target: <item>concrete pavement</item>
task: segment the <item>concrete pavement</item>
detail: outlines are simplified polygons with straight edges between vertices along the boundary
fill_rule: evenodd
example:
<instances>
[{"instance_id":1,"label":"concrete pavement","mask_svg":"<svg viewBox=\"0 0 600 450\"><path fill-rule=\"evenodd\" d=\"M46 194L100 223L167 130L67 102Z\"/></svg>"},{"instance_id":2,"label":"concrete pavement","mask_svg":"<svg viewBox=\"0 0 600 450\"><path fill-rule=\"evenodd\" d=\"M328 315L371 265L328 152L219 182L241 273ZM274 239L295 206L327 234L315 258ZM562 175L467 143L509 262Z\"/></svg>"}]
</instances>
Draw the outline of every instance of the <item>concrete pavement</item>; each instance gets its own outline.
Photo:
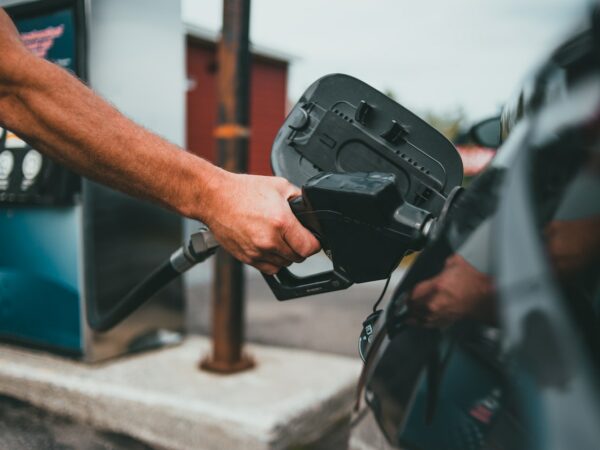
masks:
<instances>
[{"instance_id":1,"label":"concrete pavement","mask_svg":"<svg viewBox=\"0 0 600 450\"><path fill-rule=\"evenodd\" d=\"M199 337L191 337L181 346L132 356L92 366L41 353L4 346L0 347L0 392L25 401L44 409L75 418L99 428L129 435L153 446L179 450L197 449L210 450L235 449L246 450L275 450L299 447L312 449L339 448L324 444L333 439L342 445L347 439L334 436L344 433L344 425L349 419L360 365L354 360L344 357L301 351L252 345L249 350L257 361L257 369L230 376L222 376L199 371L197 365L200 355L208 351L209 340Z\"/></svg>"}]
</instances>

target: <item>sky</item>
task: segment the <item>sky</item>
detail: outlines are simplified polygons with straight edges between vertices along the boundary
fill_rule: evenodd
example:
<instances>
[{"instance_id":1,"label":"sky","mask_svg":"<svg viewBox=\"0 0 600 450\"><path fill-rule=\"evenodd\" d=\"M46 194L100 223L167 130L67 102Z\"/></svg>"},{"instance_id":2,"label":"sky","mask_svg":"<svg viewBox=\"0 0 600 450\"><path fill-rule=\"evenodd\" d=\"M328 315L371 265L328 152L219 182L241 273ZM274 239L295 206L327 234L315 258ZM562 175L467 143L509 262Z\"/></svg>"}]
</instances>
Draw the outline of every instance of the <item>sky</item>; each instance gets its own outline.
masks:
<instances>
[{"instance_id":1,"label":"sky","mask_svg":"<svg viewBox=\"0 0 600 450\"><path fill-rule=\"evenodd\" d=\"M304 0L252 0L250 33L252 42L293 56L289 74L288 95L294 103L313 81L326 74L339 72L353 75L381 90L392 92L397 100L406 107L420 114L432 111L439 114L454 113L460 108L472 122L496 114L504 101L518 88L520 82L526 75L578 21L588 2L584 0ZM221 29L222 0L182 0L183 21L216 31Z\"/></svg>"}]
</instances>

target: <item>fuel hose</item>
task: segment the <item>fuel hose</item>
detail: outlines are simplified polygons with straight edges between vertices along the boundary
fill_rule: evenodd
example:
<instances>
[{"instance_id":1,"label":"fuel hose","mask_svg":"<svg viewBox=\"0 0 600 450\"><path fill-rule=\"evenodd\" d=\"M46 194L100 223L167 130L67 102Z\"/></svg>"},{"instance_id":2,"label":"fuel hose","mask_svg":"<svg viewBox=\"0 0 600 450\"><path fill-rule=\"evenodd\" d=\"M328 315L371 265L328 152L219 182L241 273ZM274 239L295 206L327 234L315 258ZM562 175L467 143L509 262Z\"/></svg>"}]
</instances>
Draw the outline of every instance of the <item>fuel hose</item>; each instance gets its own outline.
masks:
<instances>
[{"instance_id":1,"label":"fuel hose","mask_svg":"<svg viewBox=\"0 0 600 450\"><path fill-rule=\"evenodd\" d=\"M208 228L203 227L197 232L192 234L186 244L177 250L165 261L134 287L118 302L112 306L108 312L100 312L91 307L87 308L87 320L91 329L97 332L104 332L108 331L125 319L163 287L176 278L197 264L204 261L215 253L219 245Z\"/></svg>"}]
</instances>

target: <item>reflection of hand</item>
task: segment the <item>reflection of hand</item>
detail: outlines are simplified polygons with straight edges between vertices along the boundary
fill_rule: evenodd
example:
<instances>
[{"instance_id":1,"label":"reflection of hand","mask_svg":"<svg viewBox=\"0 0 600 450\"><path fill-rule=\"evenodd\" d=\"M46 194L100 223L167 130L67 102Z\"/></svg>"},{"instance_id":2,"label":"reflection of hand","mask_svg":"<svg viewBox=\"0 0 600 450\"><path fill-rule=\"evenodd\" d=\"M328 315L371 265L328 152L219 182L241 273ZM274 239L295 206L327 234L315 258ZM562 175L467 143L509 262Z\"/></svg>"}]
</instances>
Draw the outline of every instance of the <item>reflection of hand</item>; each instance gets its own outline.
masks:
<instances>
[{"instance_id":1,"label":"reflection of hand","mask_svg":"<svg viewBox=\"0 0 600 450\"><path fill-rule=\"evenodd\" d=\"M551 260L559 275L567 277L590 266L595 262L600 261L600 217L594 217L585 219L569 221L554 221L549 223L544 231Z\"/></svg>"},{"instance_id":2,"label":"reflection of hand","mask_svg":"<svg viewBox=\"0 0 600 450\"><path fill-rule=\"evenodd\" d=\"M300 190L282 178L246 175L242 175L221 171L211 182L210 194L202 205L203 211L203 220L211 229L222 246L235 257L243 262L254 266L261 271L268 274L276 273L281 267L289 265L293 262L300 262L320 249L320 245L314 236L300 224L289 207L288 200L301 194Z\"/></svg>"},{"instance_id":3,"label":"reflection of hand","mask_svg":"<svg viewBox=\"0 0 600 450\"><path fill-rule=\"evenodd\" d=\"M441 273L434 277L420 283L413 289L408 304L411 317L410 322L428 327L445 327L459 320L468 318L483 321L490 322L494 321L494 307L492 278L478 271L463 258L455 254L447 259L445 266Z\"/></svg>"}]
</instances>

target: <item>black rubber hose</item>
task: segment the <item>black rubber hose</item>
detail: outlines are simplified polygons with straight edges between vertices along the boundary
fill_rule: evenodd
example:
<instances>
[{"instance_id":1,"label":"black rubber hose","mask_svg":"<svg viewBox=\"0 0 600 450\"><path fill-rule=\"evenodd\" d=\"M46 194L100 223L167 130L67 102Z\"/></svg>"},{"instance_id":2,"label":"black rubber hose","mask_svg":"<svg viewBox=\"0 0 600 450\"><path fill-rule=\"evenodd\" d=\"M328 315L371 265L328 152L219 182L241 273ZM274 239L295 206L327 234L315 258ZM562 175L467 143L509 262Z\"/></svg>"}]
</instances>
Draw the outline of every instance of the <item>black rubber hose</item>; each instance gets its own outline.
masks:
<instances>
[{"instance_id":1,"label":"black rubber hose","mask_svg":"<svg viewBox=\"0 0 600 450\"><path fill-rule=\"evenodd\" d=\"M88 324L93 331L103 332L108 331L128 316L138 308L155 293L175 278L182 274L175 270L172 265L170 260L167 260L133 288L124 298L112 307L108 313L100 315L97 310L92 309L88 303L87 316Z\"/></svg>"}]
</instances>

